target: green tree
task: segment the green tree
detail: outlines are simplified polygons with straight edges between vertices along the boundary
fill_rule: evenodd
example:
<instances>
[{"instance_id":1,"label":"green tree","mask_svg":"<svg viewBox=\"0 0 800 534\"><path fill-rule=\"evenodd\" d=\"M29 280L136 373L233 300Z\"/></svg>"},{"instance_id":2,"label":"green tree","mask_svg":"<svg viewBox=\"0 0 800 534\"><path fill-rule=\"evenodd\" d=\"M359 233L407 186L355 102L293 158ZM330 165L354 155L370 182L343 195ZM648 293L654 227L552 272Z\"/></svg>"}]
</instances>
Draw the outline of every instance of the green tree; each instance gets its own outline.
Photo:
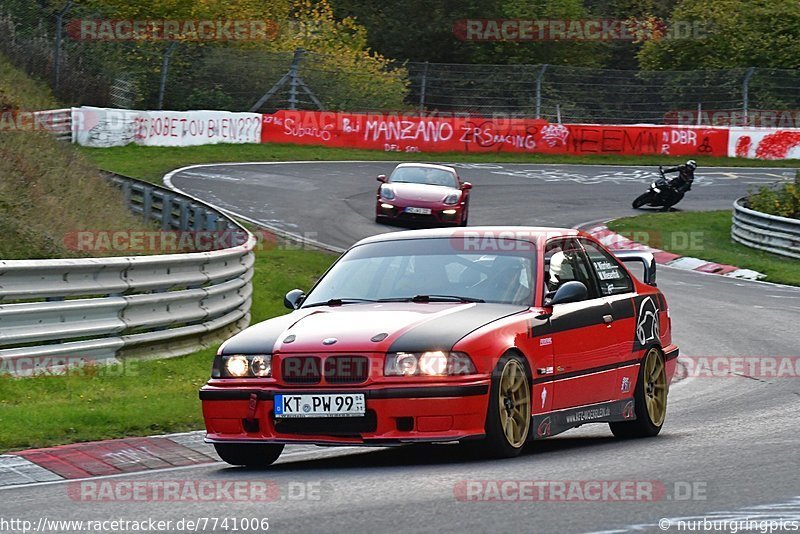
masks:
<instances>
[{"instance_id":1,"label":"green tree","mask_svg":"<svg viewBox=\"0 0 800 534\"><path fill-rule=\"evenodd\" d=\"M357 110L400 109L407 92L407 74L404 68L392 65L388 59L370 49L367 36L367 30L352 17L338 18L328 0L299 0L294 3L290 31L281 33L280 48L287 51L301 48L309 52L301 68L301 75L322 102L325 108L331 110Z\"/></svg>"},{"instance_id":2,"label":"green tree","mask_svg":"<svg viewBox=\"0 0 800 534\"><path fill-rule=\"evenodd\" d=\"M379 6L369 0L337 0L334 5L338 16L351 16L368 29L368 41L370 46L387 57L418 62L515 64L526 63L543 63L594 66L601 64L606 54L607 45L588 42L497 42L472 42L459 40L454 33L454 26L458 21L468 19L581 19L590 17L581 0L448 0L432 3L426 0L413 0L385 3Z\"/></svg>"},{"instance_id":3,"label":"green tree","mask_svg":"<svg viewBox=\"0 0 800 534\"><path fill-rule=\"evenodd\" d=\"M672 23L683 21L695 23L701 30L698 38L676 39L662 39L645 43L638 56L641 67L645 69L660 70L720 69L755 66L767 68L794 69L800 68L800 2L795 0L703 0L682 0L675 8L671 17Z\"/></svg>"},{"instance_id":4,"label":"green tree","mask_svg":"<svg viewBox=\"0 0 800 534\"><path fill-rule=\"evenodd\" d=\"M522 64L546 64L596 67L603 65L608 53L608 43L590 41L524 41L497 43L475 53L478 62ZM516 19L551 20L584 20L592 17L580 0L505 0L501 7L504 18Z\"/></svg>"},{"instance_id":5,"label":"green tree","mask_svg":"<svg viewBox=\"0 0 800 534\"><path fill-rule=\"evenodd\" d=\"M456 21L463 19L490 18L500 16L501 0L444 0L436 3L425 0L406 0L402 2L385 2L378 4L371 0L335 0L333 5L337 18L351 17L366 28L370 47L383 55L398 60L464 63L472 61L475 44L462 42L454 35L453 26Z\"/></svg>"}]
</instances>

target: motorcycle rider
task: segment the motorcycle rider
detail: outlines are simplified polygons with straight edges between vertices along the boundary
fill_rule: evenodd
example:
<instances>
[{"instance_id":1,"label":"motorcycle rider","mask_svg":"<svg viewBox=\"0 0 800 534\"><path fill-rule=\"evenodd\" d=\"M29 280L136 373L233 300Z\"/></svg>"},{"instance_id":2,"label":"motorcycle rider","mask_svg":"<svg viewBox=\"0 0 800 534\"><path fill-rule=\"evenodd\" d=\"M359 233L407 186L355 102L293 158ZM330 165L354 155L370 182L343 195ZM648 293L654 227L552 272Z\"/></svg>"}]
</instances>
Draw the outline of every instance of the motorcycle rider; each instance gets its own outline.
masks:
<instances>
[{"instance_id":1,"label":"motorcycle rider","mask_svg":"<svg viewBox=\"0 0 800 534\"><path fill-rule=\"evenodd\" d=\"M669 186L679 193L685 193L690 190L694 179L694 171L697 167L695 160L688 160L685 164L679 165L675 167L667 169L662 169L663 174L678 172L678 176L668 181Z\"/></svg>"},{"instance_id":2,"label":"motorcycle rider","mask_svg":"<svg viewBox=\"0 0 800 534\"><path fill-rule=\"evenodd\" d=\"M691 187L694 180L694 172L697 167L695 160L689 160L685 163L668 169L664 169L659 165L661 177L652 183L649 190L645 193L637 197L631 204L635 210L647 205L654 207L660 207L665 211L671 210L674 205L681 201L685 193L691 190ZM671 179L666 176L666 173L674 173L675 171L679 175Z\"/></svg>"}]
</instances>

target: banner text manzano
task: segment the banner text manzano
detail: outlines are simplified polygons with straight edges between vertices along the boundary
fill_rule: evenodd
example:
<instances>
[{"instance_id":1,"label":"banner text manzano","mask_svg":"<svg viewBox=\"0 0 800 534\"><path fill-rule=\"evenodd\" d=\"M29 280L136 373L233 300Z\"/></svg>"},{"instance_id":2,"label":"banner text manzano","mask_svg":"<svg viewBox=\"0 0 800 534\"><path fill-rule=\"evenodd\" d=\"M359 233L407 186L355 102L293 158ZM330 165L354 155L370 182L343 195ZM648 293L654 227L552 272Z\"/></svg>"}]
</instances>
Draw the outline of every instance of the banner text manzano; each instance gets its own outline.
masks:
<instances>
[{"instance_id":1,"label":"banner text manzano","mask_svg":"<svg viewBox=\"0 0 800 534\"><path fill-rule=\"evenodd\" d=\"M359 114L284 110L263 116L261 139L263 143L284 143L381 150L388 152L506 152L590 155L601 154L642 155L646 154L726 156L728 151L728 132L726 128L701 128L677 126L639 126L552 124L543 120L502 116L483 117L463 116L420 116L396 114Z\"/></svg>"}]
</instances>

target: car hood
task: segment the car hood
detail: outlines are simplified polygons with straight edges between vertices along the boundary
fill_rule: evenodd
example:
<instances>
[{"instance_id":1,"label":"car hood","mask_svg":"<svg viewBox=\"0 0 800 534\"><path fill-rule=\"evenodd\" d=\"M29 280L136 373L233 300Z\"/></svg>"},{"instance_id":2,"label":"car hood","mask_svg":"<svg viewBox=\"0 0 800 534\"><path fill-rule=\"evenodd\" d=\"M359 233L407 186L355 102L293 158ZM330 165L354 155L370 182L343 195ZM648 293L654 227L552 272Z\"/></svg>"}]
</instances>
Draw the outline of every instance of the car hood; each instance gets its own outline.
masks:
<instances>
[{"instance_id":1,"label":"car hood","mask_svg":"<svg viewBox=\"0 0 800 534\"><path fill-rule=\"evenodd\" d=\"M443 202L446 197L451 194L460 190L454 188L421 184L403 183L389 183L390 186L398 199L413 201L434 202Z\"/></svg>"},{"instance_id":2,"label":"car hood","mask_svg":"<svg viewBox=\"0 0 800 534\"><path fill-rule=\"evenodd\" d=\"M252 326L228 340L219 350L223 353L272 353L278 351L285 353L355 352L412 352L436 349L449 350L462 338L478 328L505 317L528 310L524 306L484 303L371 303L303 309Z\"/></svg>"}]
</instances>

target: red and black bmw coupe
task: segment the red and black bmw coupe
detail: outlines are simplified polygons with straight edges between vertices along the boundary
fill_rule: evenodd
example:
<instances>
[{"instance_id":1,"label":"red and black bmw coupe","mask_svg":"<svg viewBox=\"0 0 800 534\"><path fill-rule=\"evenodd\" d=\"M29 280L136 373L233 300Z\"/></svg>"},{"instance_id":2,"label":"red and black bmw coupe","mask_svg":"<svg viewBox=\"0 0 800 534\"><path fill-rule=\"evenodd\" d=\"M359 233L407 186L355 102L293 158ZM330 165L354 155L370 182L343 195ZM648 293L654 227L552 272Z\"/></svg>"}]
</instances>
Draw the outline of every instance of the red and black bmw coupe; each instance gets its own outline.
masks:
<instances>
[{"instance_id":1,"label":"red and black bmw coupe","mask_svg":"<svg viewBox=\"0 0 800 534\"><path fill-rule=\"evenodd\" d=\"M411 223L421 223L429 225L467 226L471 184L460 179L455 169L447 166L421 163L400 163L388 178L384 175L377 176L378 181L382 182L377 193L375 222L387 222L391 221Z\"/></svg>"},{"instance_id":2,"label":"red and black bmw coupe","mask_svg":"<svg viewBox=\"0 0 800 534\"><path fill-rule=\"evenodd\" d=\"M284 302L293 312L252 326L223 343L214 361L211 380L199 391L208 437L226 463L264 467L278 458L285 444L368 445L460 441L498 458L518 455L526 441L545 438L586 423L605 422L617 437L645 437L658 435L665 418L668 388L675 370L678 348L671 342L671 322L666 300L656 286L654 257L646 252L610 253L592 237L576 230L512 227L486 227L396 232L363 239L344 253L310 291L292 290ZM625 265L631 261L640 265L644 274L638 280Z\"/></svg>"}]
</instances>

